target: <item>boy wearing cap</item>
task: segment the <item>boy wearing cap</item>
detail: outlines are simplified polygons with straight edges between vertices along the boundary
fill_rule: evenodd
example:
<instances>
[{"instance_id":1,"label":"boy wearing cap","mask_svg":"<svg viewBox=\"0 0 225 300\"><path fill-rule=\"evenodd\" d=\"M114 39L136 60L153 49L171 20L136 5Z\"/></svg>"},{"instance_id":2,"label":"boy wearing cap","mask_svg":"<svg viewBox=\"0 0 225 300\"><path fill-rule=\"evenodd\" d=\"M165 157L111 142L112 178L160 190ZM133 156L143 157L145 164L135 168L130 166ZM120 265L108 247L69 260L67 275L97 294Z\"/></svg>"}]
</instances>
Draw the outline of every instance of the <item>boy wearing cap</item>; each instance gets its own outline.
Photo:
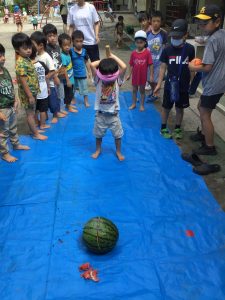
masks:
<instances>
[{"instance_id":1,"label":"boy wearing cap","mask_svg":"<svg viewBox=\"0 0 225 300\"><path fill-rule=\"evenodd\" d=\"M222 13L220 9L217 5L207 5L201 9L200 13L195 17L198 21L199 25L209 37L205 49L201 66L195 66L194 63L190 63L189 67L191 71L199 72L203 72L203 80L202 78L203 92L199 101L198 108L200 112L200 118L202 126L202 132L198 132L194 137L194 141L202 141L202 146L194 152L200 155L216 155L217 151L214 144L214 127L211 119L211 115L217 104L219 102L225 91L225 61L224 57L225 49L225 29L220 29L221 21L221 15Z\"/></svg>"},{"instance_id":2,"label":"boy wearing cap","mask_svg":"<svg viewBox=\"0 0 225 300\"><path fill-rule=\"evenodd\" d=\"M189 62L195 57L195 51L193 46L186 42L188 23L183 19L176 19L172 25L172 30L170 33L171 41L171 45L164 49L160 58L161 63L158 83L154 91L155 96L157 96L164 78L167 69L167 77L165 82L161 118L162 116L161 134L163 137L169 139L173 137L180 140L183 136L181 125L183 118L184 108L189 107L189 87L191 76L188 66ZM167 123L170 111L175 103L176 111L176 119L175 128L172 134L170 132L167 127Z\"/></svg>"}]
</instances>

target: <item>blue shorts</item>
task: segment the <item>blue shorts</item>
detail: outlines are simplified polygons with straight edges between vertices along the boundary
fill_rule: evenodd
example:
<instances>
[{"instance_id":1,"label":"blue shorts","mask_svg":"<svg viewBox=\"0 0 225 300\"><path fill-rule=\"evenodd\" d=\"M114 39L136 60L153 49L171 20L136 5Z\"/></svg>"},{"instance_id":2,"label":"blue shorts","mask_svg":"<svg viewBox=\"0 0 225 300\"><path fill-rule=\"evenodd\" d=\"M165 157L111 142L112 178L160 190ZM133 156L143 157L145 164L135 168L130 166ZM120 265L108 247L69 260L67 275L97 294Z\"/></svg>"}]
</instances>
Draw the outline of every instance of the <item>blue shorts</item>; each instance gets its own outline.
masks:
<instances>
[{"instance_id":1,"label":"blue shorts","mask_svg":"<svg viewBox=\"0 0 225 300\"><path fill-rule=\"evenodd\" d=\"M83 96L87 96L88 94L88 88L87 79L84 79L74 78L74 86L75 90L79 90L79 94Z\"/></svg>"},{"instance_id":2,"label":"blue shorts","mask_svg":"<svg viewBox=\"0 0 225 300\"><path fill-rule=\"evenodd\" d=\"M57 95L57 92L55 87L50 87L49 104L49 108L51 113L56 113L60 111L60 101Z\"/></svg>"}]
</instances>

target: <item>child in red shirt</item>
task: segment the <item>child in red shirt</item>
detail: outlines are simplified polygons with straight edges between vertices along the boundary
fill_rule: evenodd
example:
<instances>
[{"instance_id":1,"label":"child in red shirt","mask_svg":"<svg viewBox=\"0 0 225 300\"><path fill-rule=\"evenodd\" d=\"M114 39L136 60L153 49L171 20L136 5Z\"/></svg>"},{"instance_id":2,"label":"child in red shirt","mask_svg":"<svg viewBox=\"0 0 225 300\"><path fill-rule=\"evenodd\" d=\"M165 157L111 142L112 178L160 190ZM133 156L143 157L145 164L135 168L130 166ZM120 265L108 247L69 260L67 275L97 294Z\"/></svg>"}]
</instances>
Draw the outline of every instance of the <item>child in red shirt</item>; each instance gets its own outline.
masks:
<instances>
[{"instance_id":1,"label":"child in red shirt","mask_svg":"<svg viewBox=\"0 0 225 300\"><path fill-rule=\"evenodd\" d=\"M128 76L127 75L127 80L129 80L132 74L133 97L133 102L131 106L128 108L131 110L136 108L137 96L138 88L141 95L141 100L140 111L144 111L145 91L145 86L147 81L147 77L148 67L150 67L150 82L154 81L153 80L153 63L151 53L146 47L147 47L147 37L146 33L142 30L136 32L135 37L136 50L133 51L131 55L129 65L130 63L130 72Z\"/></svg>"}]
</instances>

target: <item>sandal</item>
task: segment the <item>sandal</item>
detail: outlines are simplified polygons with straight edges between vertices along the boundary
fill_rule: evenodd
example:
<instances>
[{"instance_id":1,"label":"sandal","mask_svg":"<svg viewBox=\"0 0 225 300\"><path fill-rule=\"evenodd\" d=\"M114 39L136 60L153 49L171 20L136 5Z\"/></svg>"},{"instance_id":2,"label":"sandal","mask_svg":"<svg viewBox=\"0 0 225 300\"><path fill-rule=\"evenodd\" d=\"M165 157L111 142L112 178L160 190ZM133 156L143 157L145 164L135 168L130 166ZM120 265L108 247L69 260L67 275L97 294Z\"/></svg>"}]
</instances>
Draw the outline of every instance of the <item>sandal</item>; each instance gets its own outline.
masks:
<instances>
[{"instance_id":1,"label":"sandal","mask_svg":"<svg viewBox=\"0 0 225 300\"><path fill-rule=\"evenodd\" d=\"M210 164L212 165L205 163L199 166L197 166L193 168L193 172L199 175L207 175L211 173L219 172L221 169L220 165L216 164Z\"/></svg>"},{"instance_id":2,"label":"sandal","mask_svg":"<svg viewBox=\"0 0 225 300\"><path fill-rule=\"evenodd\" d=\"M190 153L192 154L184 153L183 152L181 156L182 158L182 159L190 163L194 166L197 167L197 166L201 166L203 163L204 165L204 163L195 152Z\"/></svg>"}]
</instances>

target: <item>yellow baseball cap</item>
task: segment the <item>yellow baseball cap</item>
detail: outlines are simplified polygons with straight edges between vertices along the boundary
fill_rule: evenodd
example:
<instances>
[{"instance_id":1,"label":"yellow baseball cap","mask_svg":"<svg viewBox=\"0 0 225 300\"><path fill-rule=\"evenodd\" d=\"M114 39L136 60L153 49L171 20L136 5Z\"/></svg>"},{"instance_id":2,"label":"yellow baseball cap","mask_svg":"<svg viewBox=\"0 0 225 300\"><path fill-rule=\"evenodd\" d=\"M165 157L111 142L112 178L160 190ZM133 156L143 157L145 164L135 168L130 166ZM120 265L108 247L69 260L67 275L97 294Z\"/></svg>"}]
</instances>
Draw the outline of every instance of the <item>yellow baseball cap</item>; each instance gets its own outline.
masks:
<instances>
[{"instance_id":1,"label":"yellow baseball cap","mask_svg":"<svg viewBox=\"0 0 225 300\"><path fill-rule=\"evenodd\" d=\"M211 5L207 5L201 8L201 9L198 15L197 15L194 17L200 20L204 20L205 21L217 18L221 16L221 8L220 10L219 6L213 4Z\"/></svg>"}]
</instances>

